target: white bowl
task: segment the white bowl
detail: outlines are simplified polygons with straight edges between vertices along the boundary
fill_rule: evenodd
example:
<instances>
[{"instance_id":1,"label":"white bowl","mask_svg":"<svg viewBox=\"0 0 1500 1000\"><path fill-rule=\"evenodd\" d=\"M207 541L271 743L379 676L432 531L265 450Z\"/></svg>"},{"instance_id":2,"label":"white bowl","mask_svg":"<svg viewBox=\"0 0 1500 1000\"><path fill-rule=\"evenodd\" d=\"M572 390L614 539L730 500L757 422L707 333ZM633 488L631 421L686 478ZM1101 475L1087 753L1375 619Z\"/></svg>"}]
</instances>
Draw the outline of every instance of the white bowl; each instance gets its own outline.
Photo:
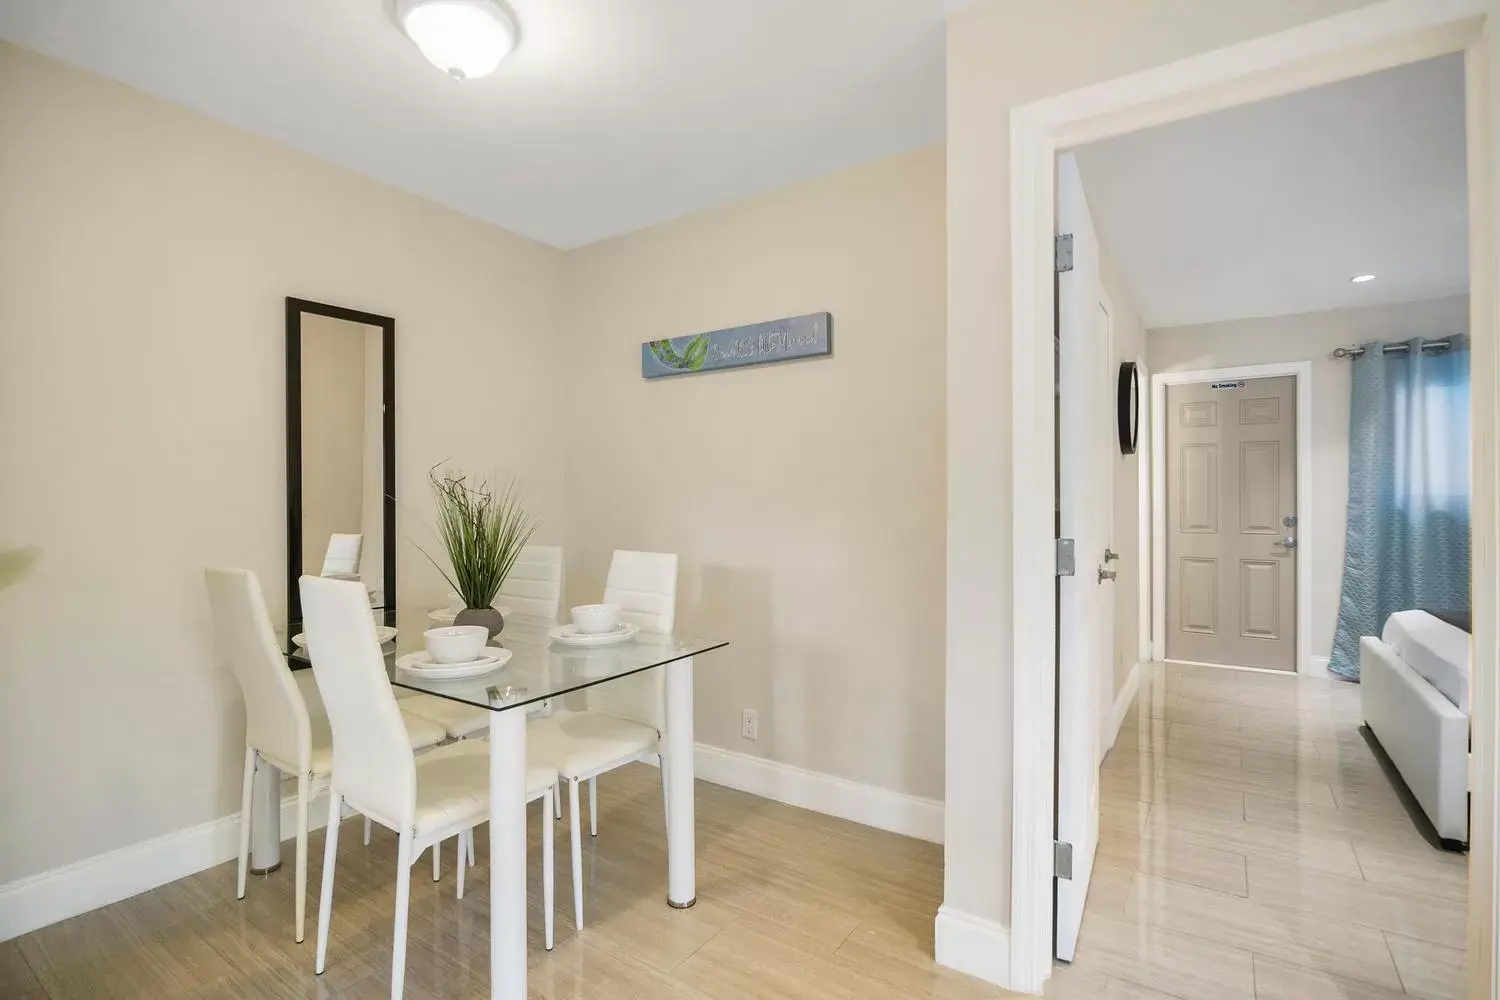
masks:
<instances>
[{"instance_id":1,"label":"white bowl","mask_svg":"<svg viewBox=\"0 0 1500 1000\"><path fill-rule=\"evenodd\" d=\"M463 663L479 658L489 638L489 630L483 625L456 625L425 630L424 635L427 651L433 662L440 664Z\"/></svg>"},{"instance_id":2,"label":"white bowl","mask_svg":"<svg viewBox=\"0 0 1500 1000\"><path fill-rule=\"evenodd\" d=\"M598 634L610 632L618 626L621 609L620 606L612 604L595 604L572 607L571 611L572 623L579 632L587 634Z\"/></svg>"}]
</instances>

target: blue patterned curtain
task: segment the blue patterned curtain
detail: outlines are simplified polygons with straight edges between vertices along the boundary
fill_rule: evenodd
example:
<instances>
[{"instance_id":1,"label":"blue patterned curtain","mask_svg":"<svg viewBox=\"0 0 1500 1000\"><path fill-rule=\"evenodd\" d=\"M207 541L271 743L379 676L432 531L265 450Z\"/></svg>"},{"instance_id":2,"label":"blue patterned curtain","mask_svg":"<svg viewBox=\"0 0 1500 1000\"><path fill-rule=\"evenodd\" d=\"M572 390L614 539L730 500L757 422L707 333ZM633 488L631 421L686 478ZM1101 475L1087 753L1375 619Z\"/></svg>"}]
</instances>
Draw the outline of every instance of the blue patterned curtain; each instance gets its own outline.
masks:
<instances>
[{"instance_id":1,"label":"blue patterned curtain","mask_svg":"<svg viewBox=\"0 0 1500 1000\"><path fill-rule=\"evenodd\" d=\"M1353 361L1348 506L1345 560L1338 621L1330 665L1333 675L1358 681L1360 636L1379 635L1390 612L1413 608L1466 611L1470 608L1469 355L1465 338L1451 336L1449 350L1421 351L1422 340L1410 341L1410 351L1384 353L1379 344L1371 344Z\"/></svg>"}]
</instances>

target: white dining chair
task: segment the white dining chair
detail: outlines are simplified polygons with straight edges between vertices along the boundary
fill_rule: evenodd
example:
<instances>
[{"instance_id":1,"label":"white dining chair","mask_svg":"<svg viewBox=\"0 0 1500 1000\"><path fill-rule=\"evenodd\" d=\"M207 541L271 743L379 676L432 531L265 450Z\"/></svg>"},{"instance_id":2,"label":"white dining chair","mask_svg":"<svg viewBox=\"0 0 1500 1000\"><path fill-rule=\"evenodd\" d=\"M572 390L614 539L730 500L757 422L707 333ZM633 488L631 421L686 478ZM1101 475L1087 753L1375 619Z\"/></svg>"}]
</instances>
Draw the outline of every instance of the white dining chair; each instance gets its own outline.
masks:
<instances>
[{"instance_id":1,"label":"white dining chair","mask_svg":"<svg viewBox=\"0 0 1500 1000\"><path fill-rule=\"evenodd\" d=\"M663 670L651 670L583 691L584 709L538 720L528 727L528 759L549 762L567 783L571 829L575 924L581 930L583 923L581 854L576 845L580 842L579 782L588 780L591 835L598 836L597 776L637 761L654 762L660 767L664 818L666 814L667 762L660 749L665 732L665 678ZM621 621L636 625L646 636L670 635L676 621L677 555L618 550L613 554L603 602L621 606Z\"/></svg>"},{"instance_id":2,"label":"white dining chair","mask_svg":"<svg viewBox=\"0 0 1500 1000\"><path fill-rule=\"evenodd\" d=\"M246 745L241 802L236 898L245 898L252 816L252 789L256 772L261 766L274 766L297 779L295 890L296 942L304 941L307 861L307 817L310 800L326 786L333 760L332 735L320 701L310 705L279 647L256 574L245 569L211 568L204 571L216 643L221 657L227 661L244 697L246 712ZM418 716L402 716L408 749L425 748L445 738L440 726ZM365 627L374 641L373 625L366 606L364 616Z\"/></svg>"},{"instance_id":3,"label":"white dining chair","mask_svg":"<svg viewBox=\"0 0 1500 1000\"><path fill-rule=\"evenodd\" d=\"M411 870L416 857L448 837L462 837L490 818L488 748L478 741L449 744L417 757L403 738L402 715L384 669L382 655L372 629L363 588L359 583L306 576L300 579L305 627L315 674L328 711L335 741L318 924L315 972L325 971L342 803L398 833L398 854L391 985L392 1000L400 1000L403 991ZM527 801L544 800L543 881L546 946L552 948L552 800L557 784L556 770L533 762L527 767Z\"/></svg>"},{"instance_id":4,"label":"white dining chair","mask_svg":"<svg viewBox=\"0 0 1500 1000\"><path fill-rule=\"evenodd\" d=\"M362 548L362 534L344 534L334 533L330 537L321 573L325 577L352 579L358 577Z\"/></svg>"},{"instance_id":5,"label":"white dining chair","mask_svg":"<svg viewBox=\"0 0 1500 1000\"><path fill-rule=\"evenodd\" d=\"M561 600L562 550L556 546L526 546L519 555L499 593L495 603L511 608L516 624L555 625ZM403 710L423 717L443 727L449 739L463 739L485 732L488 726L488 712L466 704L430 695L417 695L400 699Z\"/></svg>"},{"instance_id":6,"label":"white dining chair","mask_svg":"<svg viewBox=\"0 0 1500 1000\"><path fill-rule=\"evenodd\" d=\"M511 608L517 621L550 627L556 625L561 601L563 569L563 554L560 546L524 546L500 590L495 603Z\"/></svg>"}]
</instances>

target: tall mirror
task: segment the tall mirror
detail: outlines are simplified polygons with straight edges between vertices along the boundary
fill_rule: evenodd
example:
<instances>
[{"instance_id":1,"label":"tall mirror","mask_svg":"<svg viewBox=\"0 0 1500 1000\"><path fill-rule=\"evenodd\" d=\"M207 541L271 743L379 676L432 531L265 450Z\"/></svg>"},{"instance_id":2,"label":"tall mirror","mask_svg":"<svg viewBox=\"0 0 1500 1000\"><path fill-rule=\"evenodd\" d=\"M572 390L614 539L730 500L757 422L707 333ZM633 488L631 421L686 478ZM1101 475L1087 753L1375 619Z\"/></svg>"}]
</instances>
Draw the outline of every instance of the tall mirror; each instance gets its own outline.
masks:
<instances>
[{"instance_id":1,"label":"tall mirror","mask_svg":"<svg viewBox=\"0 0 1500 1000\"><path fill-rule=\"evenodd\" d=\"M394 426L394 318L291 297L286 300L287 384L288 608L290 624L301 622L299 577L305 574L361 580L369 591L371 604L386 624L395 623L396 576Z\"/></svg>"}]
</instances>

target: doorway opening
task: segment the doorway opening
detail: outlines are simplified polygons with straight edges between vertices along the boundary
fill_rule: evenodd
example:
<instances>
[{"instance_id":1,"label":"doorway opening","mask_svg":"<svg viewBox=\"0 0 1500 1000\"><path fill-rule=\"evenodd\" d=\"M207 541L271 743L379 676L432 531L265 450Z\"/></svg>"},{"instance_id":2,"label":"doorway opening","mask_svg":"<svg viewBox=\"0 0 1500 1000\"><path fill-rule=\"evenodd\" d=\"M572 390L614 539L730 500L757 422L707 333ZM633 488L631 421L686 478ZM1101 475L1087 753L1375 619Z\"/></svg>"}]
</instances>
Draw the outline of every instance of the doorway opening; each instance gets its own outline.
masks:
<instances>
[{"instance_id":1,"label":"doorway opening","mask_svg":"<svg viewBox=\"0 0 1500 1000\"><path fill-rule=\"evenodd\" d=\"M1036 387L1053 385L1054 352L1040 349L1038 333L1053 326L1050 278L1043 263L1051 254L1057 179L1050 168L1057 153L1096 140L1463 50L1467 124L1470 140L1483 140L1490 115L1482 6L1443 9L1396 0L1199 59L1152 71L1015 110L1011 122L1014 315L1013 361L1014 621L1029 623L1014 636L1015 777L1009 983L1013 988L1037 990L1052 972L1054 919L1052 870L1059 856L1046 843L1069 775L1027 758L1038 738L1067 739L1066 663L1056 677L1021 668L1055 652L1057 615L1055 592L1039 591L1038 580L1054 574L1053 512L1051 448L1036 448L1037 429L1053 418L1053 401L1040 398ZM1495 871L1492 809L1495 768L1493 579L1474 574L1473 712L1475 861L1469 898L1474 944L1444 989L1464 980L1466 963L1487 997L1493 992ZM1489 152L1482 141L1471 141L1468 152L1469 290L1476 300L1470 317L1476 409L1487 416L1495 384L1489 311L1492 277ZM1488 456L1476 456L1473 494L1474 537L1489 547L1495 520L1496 473ZM1319 877L1283 879L1273 866L1245 878L1320 902L1337 896ZM1155 712L1183 694L1140 682L1139 711ZM1315 791L1294 791L1289 809L1292 818L1316 816ZM1228 702L1237 705L1255 702L1254 681L1236 681ZM1193 934L1193 928L1158 927L1155 941ZM1448 940L1464 941L1462 919L1441 929ZM1149 780L1171 793L1171 775L1153 770ZM1162 844L1163 855L1190 864L1188 852ZM1162 894L1177 892L1182 881L1163 876ZM1493 552L1476 550L1475 562L1489 567ZM1191 914L1192 906L1175 906L1162 912ZM1093 562L1079 557L1078 569L1092 573ZM1241 823L1250 805L1241 788ZM1393 931L1382 932L1393 957ZM1292 778L1297 783L1301 759L1294 760ZM1449 898L1445 910L1464 912ZM1211 993L1217 982L1195 984ZM1164 671L1163 680L1188 676ZM1341 807L1336 792L1327 808ZM1347 967L1328 975L1359 972Z\"/></svg>"}]
</instances>

